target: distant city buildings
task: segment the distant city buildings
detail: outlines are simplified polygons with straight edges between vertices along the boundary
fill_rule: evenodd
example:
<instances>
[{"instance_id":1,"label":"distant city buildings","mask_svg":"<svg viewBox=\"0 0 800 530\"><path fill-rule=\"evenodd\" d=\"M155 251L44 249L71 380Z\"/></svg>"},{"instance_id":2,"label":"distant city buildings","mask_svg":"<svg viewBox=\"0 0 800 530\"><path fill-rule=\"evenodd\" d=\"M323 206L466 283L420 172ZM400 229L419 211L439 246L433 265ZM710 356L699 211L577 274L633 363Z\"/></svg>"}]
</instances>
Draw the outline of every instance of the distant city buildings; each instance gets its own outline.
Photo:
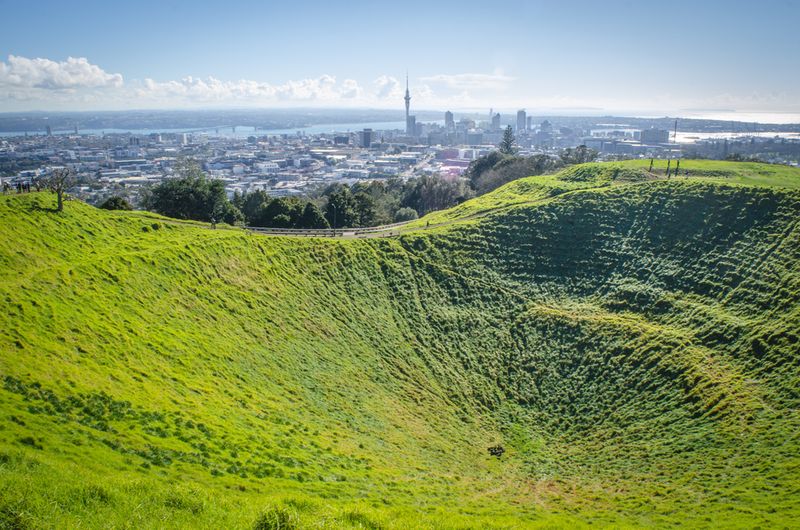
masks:
<instances>
[{"instance_id":1,"label":"distant city buildings","mask_svg":"<svg viewBox=\"0 0 800 530\"><path fill-rule=\"evenodd\" d=\"M453 112L447 111L445 113L445 127L448 131L452 131L455 130L455 124Z\"/></svg>"},{"instance_id":2,"label":"distant city buildings","mask_svg":"<svg viewBox=\"0 0 800 530\"><path fill-rule=\"evenodd\" d=\"M372 140L373 130L370 128L364 128L359 134L359 146L363 148L368 148L372 145Z\"/></svg>"},{"instance_id":3,"label":"distant city buildings","mask_svg":"<svg viewBox=\"0 0 800 530\"><path fill-rule=\"evenodd\" d=\"M304 132L260 134L257 129L237 135L235 127L214 127L196 132L116 134L95 133L71 134L72 122L58 132L48 123L43 123L38 135L0 136L0 158L3 182L30 182L54 167L71 167L82 183L69 192L95 204L112 195L123 196L135 204L146 188L175 176L175 162L182 158L194 158L211 178L222 180L229 195L262 190L277 196L303 195L320 186L366 180L437 175L459 179L472 161L495 150L504 135L500 112L455 114L448 110L442 119L424 123L409 112L411 97L407 79L404 99L406 121L387 128L370 127L368 122L357 131L344 130L317 134ZM664 119L567 117L529 117L523 108L516 115L516 139L520 156L539 154L556 157L563 148L585 145L600 152L600 158L639 157L670 157L691 153L710 158L724 158L732 154L762 157L770 161L797 164L800 159L800 127L793 138L760 137L720 138L720 122L696 125L711 135L706 139L695 137L682 143L670 142L669 124Z\"/></svg>"},{"instance_id":4,"label":"distant city buildings","mask_svg":"<svg viewBox=\"0 0 800 530\"><path fill-rule=\"evenodd\" d=\"M517 112L516 123L516 130L519 135L525 132L527 128L526 112L524 109Z\"/></svg>"},{"instance_id":5,"label":"distant city buildings","mask_svg":"<svg viewBox=\"0 0 800 530\"><path fill-rule=\"evenodd\" d=\"M665 144L669 142L669 131L665 129L650 128L652 129L641 130L640 135L640 141L644 144Z\"/></svg>"}]
</instances>

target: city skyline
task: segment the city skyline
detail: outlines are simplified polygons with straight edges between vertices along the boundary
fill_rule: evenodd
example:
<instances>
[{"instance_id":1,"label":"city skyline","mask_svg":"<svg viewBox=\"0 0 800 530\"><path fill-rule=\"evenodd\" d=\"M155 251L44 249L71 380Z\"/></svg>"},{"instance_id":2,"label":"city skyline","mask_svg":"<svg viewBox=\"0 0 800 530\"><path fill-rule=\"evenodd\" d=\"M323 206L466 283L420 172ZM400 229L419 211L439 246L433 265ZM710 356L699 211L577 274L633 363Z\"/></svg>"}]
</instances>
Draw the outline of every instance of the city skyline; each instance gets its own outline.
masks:
<instances>
[{"instance_id":1,"label":"city skyline","mask_svg":"<svg viewBox=\"0 0 800 530\"><path fill-rule=\"evenodd\" d=\"M613 114L649 116L676 115L769 122L800 121L800 46L793 37L792 22L800 17L800 5L792 3L705 2L701 7L681 0L662 7L621 1L599 4L580 2L568 8L536 2L514 7L515 15L493 12L491 6L470 2L430 5L410 1L401 10L365 3L344 8L313 2L297 5L264 5L240 1L238 10L178 2L156 4L146 0L127 10L123 21L110 5L89 2L78 8L53 3L37 8L0 1L3 17L0 28L0 112L31 111L232 108L351 108L402 109L406 69L415 110L515 111L521 107L538 114L594 115ZM45 19L39 15L44 8L52 14Z\"/></svg>"}]
</instances>

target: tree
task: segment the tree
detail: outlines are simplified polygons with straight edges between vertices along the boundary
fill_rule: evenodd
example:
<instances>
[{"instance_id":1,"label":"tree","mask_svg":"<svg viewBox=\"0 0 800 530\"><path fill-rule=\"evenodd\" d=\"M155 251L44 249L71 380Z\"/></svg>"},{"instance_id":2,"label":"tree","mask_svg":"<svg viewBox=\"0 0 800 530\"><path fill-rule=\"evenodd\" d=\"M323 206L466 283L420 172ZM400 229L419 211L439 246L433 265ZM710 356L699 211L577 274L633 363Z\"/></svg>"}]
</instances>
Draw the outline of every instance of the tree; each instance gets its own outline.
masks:
<instances>
[{"instance_id":1,"label":"tree","mask_svg":"<svg viewBox=\"0 0 800 530\"><path fill-rule=\"evenodd\" d=\"M335 188L328 196L328 200L325 211L325 216L329 222L332 228L353 227L358 223L358 214L353 196L348 186L344 185Z\"/></svg>"},{"instance_id":2,"label":"tree","mask_svg":"<svg viewBox=\"0 0 800 530\"><path fill-rule=\"evenodd\" d=\"M589 148L585 145L581 145L575 148L567 148L563 150L560 155L561 160L565 165L586 163L595 161L598 157L598 153L596 150Z\"/></svg>"},{"instance_id":3,"label":"tree","mask_svg":"<svg viewBox=\"0 0 800 530\"><path fill-rule=\"evenodd\" d=\"M260 218L263 209L271 200L270 196L262 190L258 190L253 192L238 196L234 195L234 203L242 213L248 225L257 226L258 219Z\"/></svg>"},{"instance_id":4,"label":"tree","mask_svg":"<svg viewBox=\"0 0 800 530\"><path fill-rule=\"evenodd\" d=\"M371 195L365 192L358 192L353 195L353 200L357 218L357 225L361 227L371 226L375 224L377 216L376 214L375 203Z\"/></svg>"},{"instance_id":5,"label":"tree","mask_svg":"<svg viewBox=\"0 0 800 530\"><path fill-rule=\"evenodd\" d=\"M561 161L547 155L540 154L529 157L520 157L506 156L491 169L480 175L473 184L474 189L480 194L486 193L495 189L504 184L517 179L546 173L554 170L561 166Z\"/></svg>"},{"instance_id":6,"label":"tree","mask_svg":"<svg viewBox=\"0 0 800 530\"><path fill-rule=\"evenodd\" d=\"M281 197L279 198L269 199L259 211L259 213L253 221L254 226L286 228L293 228L300 220L303 210L303 204L296 198Z\"/></svg>"},{"instance_id":7,"label":"tree","mask_svg":"<svg viewBox=\"0 0 800 530\"><path fill-rule=\"evenodd\" d=\"M291 219L289 215L284 213L281 213L272 218L271 226L278 228L292 228L292 223Z\"/></svg>"},{"instance_id":8,"label":"tree","mask_svg":"<svg viewBox=\"0 0 800 530\"><path fill-rule=\"evenodd\" d=\"M212 219L216 222L221 221L231 225L241 224L244 220L244 217L240 210L238 210L232 202L228 201L226 196L226 200L216 202L212 211Z\"/></svg>"},{"instance_id":9,"label":"tree","mask_svg":"<svg viewBox=\"0 0 800 530\"><path fill-rule=\"evenodd\" d=\"M370 201L362 200L361 204L357 205L360 214L362 226L367 226L391 223L394 217L394 213L400 208L400 201L404 186L404 182L396 178L389 178L385 180L374 180L368 183L362 182L355 183L350 189L354 196L363 193L369 195ZM365 216L364 208L369 210Z\"/></svg>"},{"instance_id":10,"label":"tree","mask_svg":"<svg viewBox=\"0 0 800 530\"><path fill-rule=\"evenodd\" d=\"M57 168L52 170L45 176L40 179L40 183L46 188L56 194L57 198L57 212L63 211L63 197L67 189L74 185L75 181L74 173L68 168Z\"/></svg>"},{"instance_id":11,"label":"tree","mask_svg":"<svg viewBox=\"0 0 800 530\"><path fill-rule=\"evenodd\" d=\"M481 176L486 172L490 170L506 157L498 151L493 151L488 154L478 158L470 163L465 175L468 178L473 189L477 189L477 184Z\"/></svg>"},{"instance_id":12,"label":"tree","mask_svg":"<svg viewBox=\"0 0 800 530\"><path fill-rule=\"evenodd\" d=\"M99 205L99 208L109 210L131 210L133 209L129 202L125 198L118 196L112 196L107 199Z\"/></svg>"},{"instance_id":13,"label":"tree","mask_svg":"<svg viewBox=\"0 0 800 530\"><path fill-rule=\"evenodd\" d=\"M412 208L406 207L398 209L394 216L394 222L403 222L418 219L418 215L417 211Z\"/></svg>"},{"instance_id":14,"label":"tree","mask_svg":"<svg viewBox=\"0 0 800 530\"><path fill-rule=\"evenodd\" d=\"M242 219L242 213L228 200L225 190L224 183L220 180L208 179L197 164L192 161L181 160L176 165L175 171L179 177L166 180L152 188L150 194L145 203L146 208L167 216L182 219L190 219L208 222L213 218L218 221L234 224Z\"/></svg>"},{"instance_id":15,"label":"tree","mask_svg":"<svg viewBox=\"0 0 800 530\"><path fill-rule=\"evenodd\" d=\"M315 204L311 202L307 202L305 206L302 214L297 224L297 228L318 229L329 228L330 226L328 222L319 207Z\"/></svg>"},{"instance_id":16,"label":"tree","mask_svg":"<svg viewBox=\"0 0 800 530\"><path fill-rule=\"evenodd\" d=\"M503 137L499 145L499 150L501 154L508 155L512 155L516 153L517 149L515 146L515 139L512 128L509 124L506 128L504 132Z\"/></svg>"},{"instance_id":17,"label":"tree","mask_svg":"<svg viewBox=\"0 0 800 530\"><path fill-rule=\"evenodd\" d=\"M406 190L401 201L401 206L412 208L422 215L434 210L444 209L458 204L471 197L472 193L464 179L448 179L437 176L424 176L408 182Z\"/></svg>"}]
</instances>

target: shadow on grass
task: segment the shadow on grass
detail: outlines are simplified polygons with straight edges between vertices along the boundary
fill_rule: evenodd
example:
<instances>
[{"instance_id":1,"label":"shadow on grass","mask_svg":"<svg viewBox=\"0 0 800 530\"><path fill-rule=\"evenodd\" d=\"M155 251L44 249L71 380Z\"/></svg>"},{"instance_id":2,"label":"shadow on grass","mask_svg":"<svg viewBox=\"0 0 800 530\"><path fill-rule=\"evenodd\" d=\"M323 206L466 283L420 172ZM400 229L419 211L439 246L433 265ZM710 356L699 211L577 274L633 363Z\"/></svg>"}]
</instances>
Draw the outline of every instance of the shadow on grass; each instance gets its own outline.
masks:
<instances>
[{"instance_id":1,"label":"shadow on grass","mask_svg":"<svg viewBox=\"0 0 800 530\"><path fill-rule=\"evenodd\" d=\"M46 207L41 205L41 204L36 203L31 205L30 209L31 211L40 212L59 213L59 210L55 207Z\"/></svg>"}]
</instances>

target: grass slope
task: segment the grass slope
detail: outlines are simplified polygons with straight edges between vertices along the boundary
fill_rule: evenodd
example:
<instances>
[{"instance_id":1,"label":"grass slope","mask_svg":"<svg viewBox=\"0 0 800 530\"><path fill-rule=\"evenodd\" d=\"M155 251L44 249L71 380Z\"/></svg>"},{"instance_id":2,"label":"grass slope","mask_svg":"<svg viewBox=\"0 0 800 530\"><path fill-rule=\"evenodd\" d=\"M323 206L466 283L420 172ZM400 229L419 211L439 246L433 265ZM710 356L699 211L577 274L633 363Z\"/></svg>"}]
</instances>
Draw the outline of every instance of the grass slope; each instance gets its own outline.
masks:
<instances>
[{"instance_id":1,"label":"grass slope","mask_svg":"<svg viewBox=\"0 0 800 530\"><path fill-rule=\"evenodd\" d=\"M410 224L409 229L476 218L497 210L536 203L570 191L591 188L666 180L667 160L655 160L651 173L649 160L628 160L619 162L585 164L571 167L555 175L545 175L518 179L490 193L471 200L448 210L433 212ZM797 168L760 163L739 163L711 160L681 160L680 176L672 177L672 181L690 181L734 185L764 186L795 189L800 188L800 181ZM669 164L674 172L675 161Z\"/></svg>"},{"instance_id":2,"label":"grass slope","mask_svg":"<svg viewBox=\"0 0 800 530\"><path fill-rule=\"evenodd\" d=\"M435 217L446 225L377 241L259 237L236 230L211 230L139 213L108 212L70 201L62 214L51 212L52 197L38 194L0 197L0 372L0 527L413 528L491 528L608 526L791 527L799 516L800 250L798 171L771 166L684 160L691 176L666 180L634 163L578 166L554 176L522 179ZM498 460L486 448L500 442L508 451Z\"/></svg>"}]
</instances>

